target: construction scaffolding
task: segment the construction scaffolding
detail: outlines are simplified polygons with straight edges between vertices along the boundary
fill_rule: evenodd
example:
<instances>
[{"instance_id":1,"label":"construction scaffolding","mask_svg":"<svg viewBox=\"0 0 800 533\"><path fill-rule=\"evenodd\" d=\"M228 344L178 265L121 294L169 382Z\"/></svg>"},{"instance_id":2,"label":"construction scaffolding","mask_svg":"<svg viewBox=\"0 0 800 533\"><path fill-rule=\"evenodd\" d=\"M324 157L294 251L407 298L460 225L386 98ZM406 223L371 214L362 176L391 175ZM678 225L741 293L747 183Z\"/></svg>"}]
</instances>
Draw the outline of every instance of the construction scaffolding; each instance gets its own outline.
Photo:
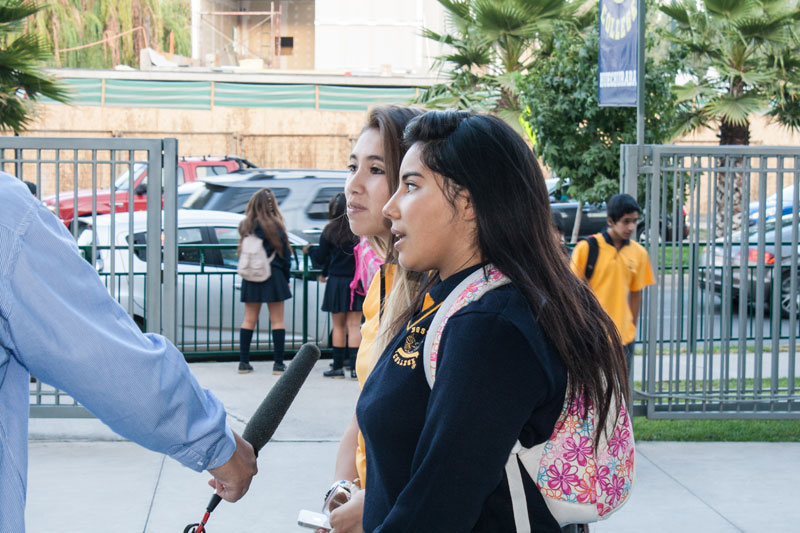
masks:
<instances>
[{"instance_id":1,"label":"construction scaffolding","mask_svg":"<svg viewBox=\"0 0 800 533\"><path fill-rule=\"evenodd\" d=\"M199 14L200 25L192 25L199 30L203 36L208 36L210 31L211 39L199 38L201 50L198 57L208 66L231 66L246 67L253 70L280 68L281 42L282 7L270 0L268 11L257 7L267 2L244 1L203 1ZM216 43L221 39L221 45Z\"/></svg>"}]
</instances>

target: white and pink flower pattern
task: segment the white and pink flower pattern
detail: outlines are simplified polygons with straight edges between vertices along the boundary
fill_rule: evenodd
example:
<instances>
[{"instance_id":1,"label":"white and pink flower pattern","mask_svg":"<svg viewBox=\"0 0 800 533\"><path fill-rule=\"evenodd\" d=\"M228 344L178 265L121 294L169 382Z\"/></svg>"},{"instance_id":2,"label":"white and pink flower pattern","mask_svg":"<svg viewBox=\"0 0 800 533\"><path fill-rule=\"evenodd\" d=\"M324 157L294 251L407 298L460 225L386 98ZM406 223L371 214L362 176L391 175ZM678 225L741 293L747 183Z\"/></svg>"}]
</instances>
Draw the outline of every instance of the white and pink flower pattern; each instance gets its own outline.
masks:
<instances>
[{"instance_id":1,"label":"white and pink flower pattern","mask_svg":"<svg viewBox=\"0 0 800 533\"><path fill-rule=\"evenodd\" d=\"M599 517L617 509L627 498L632 487L634 458L634 445L631 421L623 404L615 425L607 432L610 437L607 441L604 435L600 437L599 446L595 447L594 442L596 434L596 415L591 404L583 417L584 405L577 401L573 402L566 400L559 420L552 436L545 445L539 465L539 472L536 482L545 497L560 501L595 505Z\"/></svg>"},{"instance_id":2,"label":"white and pink flower pattern","mask_svg":"<svg viewBox=\"0 0 800 533\"><path fill-rule=\"evenodd\" d=\"M595 439L599 430L596 426L596 413L591 403L586 404L582 394L575 399L566 397L557 425L549 440L544 444L535 481L544 498L556 502L576 503L595 507L596 517L602 517L619 508L627 499L632 488L634 469L634 441L631 420L623 402L614 424L614 413L609 413L608 431L602 433L595 447ZM429 371L432 383L435 378L438 349L447 319L460 309L479 298L506 277L492 265L487 275L470 284L447 311L444 319L433 334Z\"/></svg>"}]
</instances>

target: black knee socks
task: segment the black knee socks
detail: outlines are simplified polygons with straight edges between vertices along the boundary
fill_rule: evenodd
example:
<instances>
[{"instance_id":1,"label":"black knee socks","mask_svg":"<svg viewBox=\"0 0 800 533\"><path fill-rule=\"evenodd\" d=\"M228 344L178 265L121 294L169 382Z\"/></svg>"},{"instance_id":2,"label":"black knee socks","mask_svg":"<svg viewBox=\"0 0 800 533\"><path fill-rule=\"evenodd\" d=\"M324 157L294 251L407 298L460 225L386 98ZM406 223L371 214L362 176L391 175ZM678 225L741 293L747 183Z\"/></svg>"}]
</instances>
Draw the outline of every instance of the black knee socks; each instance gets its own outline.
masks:
<instances>
[{"instance_id":1,"label":"black knee socks","mask_svg":"<svg viewBox=\"0 0 800 533\"><path fill-rule=\"evenodd\" d=\"M344 365L344 361L345 353L346 348L342 347L337 347L333 346L333 356L332 354L333 361L333 369L335 370L342 369Z\"/></svg>"},{"instance_id":2,"label":"black knee socks","mask_svg":"<svg viewBox=\"0 0 800 533\"><path fill-rule=\"evenodd\" d=\"M349 361L348 365L351 370L355 368L358 348L348 346L345 348L346 352L346 360Z\"/></svg>"},{"instance_id":3,"label":"black knee socks","mask_svg":"<svg viewBox=\"0 0 800 533\"><path fill-rule=\"evenodd\" d=\"M272 337L274 352L274 363L281 364L284 362L285 334L285 329L273 329L271 333Z\"/></svg>"},{"instance_id":4,"label":"black knee socks","mask_svg":"<svg viewBox=\"0 0 800 533\"><path fill-rule=\"evenodd\" d=\"M249 329L241 328L240 331L240 363L249 363L250 359L250 347L252 339L253 334L253 330Z\"/></svg>"}]
</instances>

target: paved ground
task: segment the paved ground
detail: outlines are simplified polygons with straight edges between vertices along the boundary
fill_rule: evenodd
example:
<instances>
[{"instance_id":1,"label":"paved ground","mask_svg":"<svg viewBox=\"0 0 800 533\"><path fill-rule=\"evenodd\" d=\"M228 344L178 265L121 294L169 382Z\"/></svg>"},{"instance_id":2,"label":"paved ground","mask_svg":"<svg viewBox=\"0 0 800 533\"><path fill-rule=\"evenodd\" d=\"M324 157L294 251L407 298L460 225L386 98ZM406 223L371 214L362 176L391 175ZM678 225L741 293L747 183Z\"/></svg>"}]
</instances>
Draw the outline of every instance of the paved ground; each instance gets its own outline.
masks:
<instances>
[{"instance_id":1,"label":"paved ground","mask_svg":"<svg viewBox=\"0 0 800 533\"><path fill-rule=\"evenodd\" d=\"M32 419L31 424L27 518L28 532L132 533L181 533L186 524L200 520L212 490L205 485L209 475L195 473L168 459L123 440L95 420ZM637 484L627 505L607 521L591 527L593 532L725 532L800 531L800 506L794 504L800 474L800 444L740 443L642 443L637 444ZM317 510L331 480L337 441L352 413L358 389L356 381L323 379L320 375L329 362L322 360L304 386L275 435L259 455L259 471L247 496L235 504L221 503L208 522L211 533L309 531L295 525L299 509ZM269 371L269 363L255 363L255 373L241 376L235 372L235 363L196 363L191 366L200 381L224 400L233 428L240 431L276 379Z\"/></svg>"}]
</instances>

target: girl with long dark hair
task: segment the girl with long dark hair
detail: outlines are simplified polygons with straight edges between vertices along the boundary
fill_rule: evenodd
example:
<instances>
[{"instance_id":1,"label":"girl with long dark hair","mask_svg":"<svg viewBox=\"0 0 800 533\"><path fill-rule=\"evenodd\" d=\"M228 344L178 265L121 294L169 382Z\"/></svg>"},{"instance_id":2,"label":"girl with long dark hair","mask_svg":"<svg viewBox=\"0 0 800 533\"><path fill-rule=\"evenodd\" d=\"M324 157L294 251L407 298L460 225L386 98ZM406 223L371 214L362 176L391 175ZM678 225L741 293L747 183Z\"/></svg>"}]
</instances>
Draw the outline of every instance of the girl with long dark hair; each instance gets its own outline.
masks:
<instances>
[{"instance_id":1,"label":"girl with long dark hair","mask_svg":"<svg viewBox=\"0 0 800 533\"><path fill-rule=\"evenodd\" d=\"M262 188L251 196L245 211L245 218L239 223L239 232L242 238L252 234L262 239L268 257L274 256L271 263L271 276L265 281L256 283L242 279L241 301L245 303L245 314L240 331L240 361L238 369L239 373L248 373L254 371L250 361L250 347L254 330L257 323L262 303L266 303L269 313L274 354L273 374L280 374L285 371L284 358L285 338L284 301L291 298L289 284L291 252L283 217L274 194L269 188Z\"/></svg>"},{"instance_id":2,"label":"girl with long dark hair","mask_svg":"<svg viewBox=\"0 0 800 533\"><path fill-rule=\"evenodd\" d=\"M401 164L401 184L383 210L391 225L399 262L406 270L439 272L424 284L413 303L391 323L394 339L387 345L364 386L357 407L358 423L365 437L368 475L363 525L366 532L516 531L505 465L517 440L526 448L550 439L567 395L583 395L598 411L601 428L627 390L624 356L615 328L588 288L570 272L568 260L553 235L548 196L539 165L522 139L499 118L462 112L431 111L412 121L404 136L410 147ZM429 387L422 350L429 325L444 298L467 276L491 265L511 281L490 291L451 316L438 344L435 386ZM560 532L531 477L523 477L529 519L532 531Z\"/></svg>"},{"instance_id":3,"label":"girl with long dark hair","mask_svg":"<svg viewBox=\"0 0 800 533\"><path fill-rule=\"evenodd\" d=\"M307 245L303 249L304 253L308 253L315 265L322 269L322 278L327 282L321 307L322 311L331 313L332 325L333 367L323 373L325 377L344 378L344 361L346 360L355 365L356 352L361 341L360 331L363 297L351 290L350 285L356 270L354 247L359 240L351 231L346 215L346 199L344 193L338 193L329 201L329 221L323 230L318 246Z\"/></svg>"}]
</instances>

